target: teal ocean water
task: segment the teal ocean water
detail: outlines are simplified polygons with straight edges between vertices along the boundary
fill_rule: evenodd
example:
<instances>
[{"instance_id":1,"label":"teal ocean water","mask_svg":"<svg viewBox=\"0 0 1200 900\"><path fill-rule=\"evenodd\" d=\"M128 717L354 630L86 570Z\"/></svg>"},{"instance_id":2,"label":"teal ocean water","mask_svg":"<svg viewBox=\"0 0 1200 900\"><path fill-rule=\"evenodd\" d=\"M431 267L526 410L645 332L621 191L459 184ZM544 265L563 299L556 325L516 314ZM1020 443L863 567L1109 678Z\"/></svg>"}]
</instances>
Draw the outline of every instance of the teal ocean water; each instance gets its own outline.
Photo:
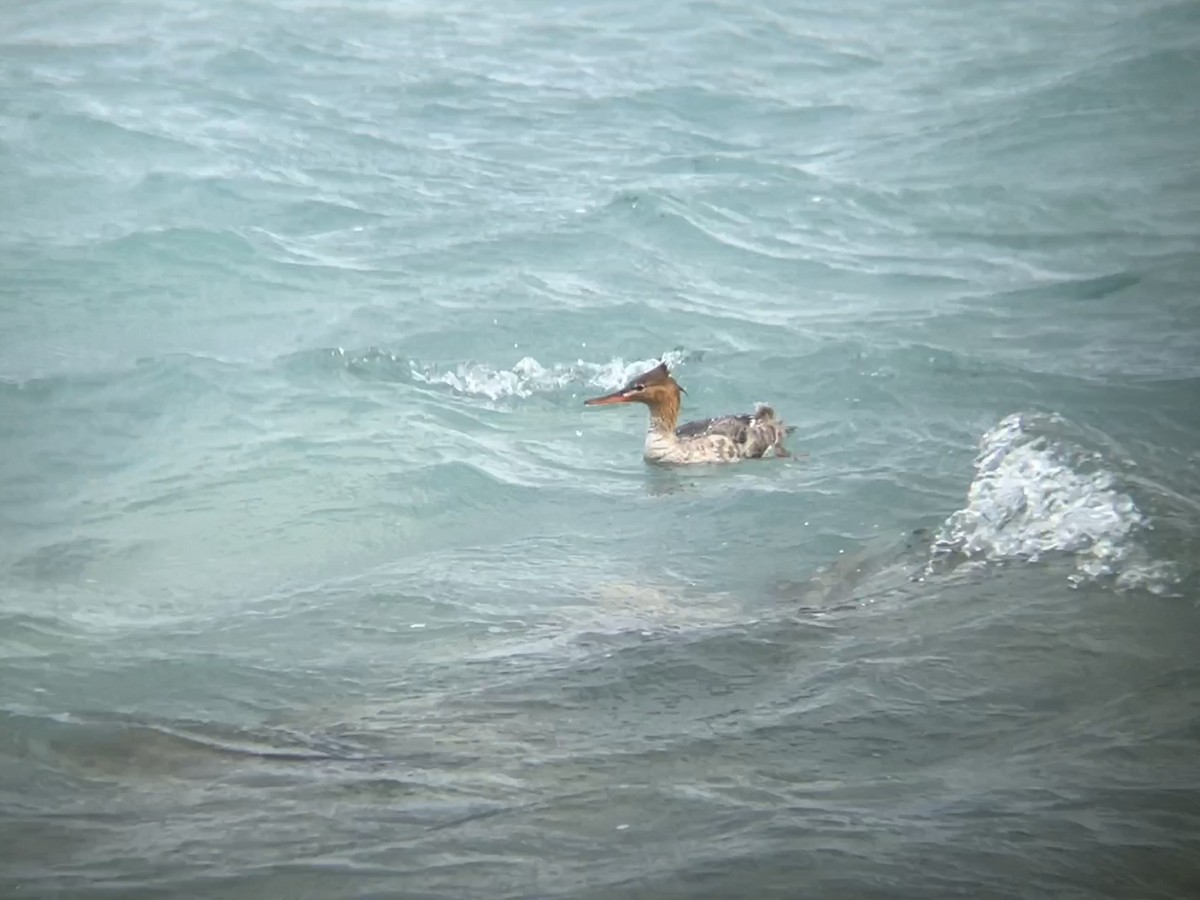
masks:
<instances>
[{"instance_id":1,"label":"teal ocean water","mask_svg":"<svg viewBox=\"0 0 1200 900\"><path fill-rule=\"evenodd\" d=\"M49 0L0 8L0 895L7 897L828 898L1195 897L1200 889L1200 223L1200 7L1188 0L730 2L182 0L102 3ZM765 400L795 427L792 458L671 470L642 462L643 409L581 405L663 358L686 389L685 417L743 411Z\"/></svg>"}]
</instances>

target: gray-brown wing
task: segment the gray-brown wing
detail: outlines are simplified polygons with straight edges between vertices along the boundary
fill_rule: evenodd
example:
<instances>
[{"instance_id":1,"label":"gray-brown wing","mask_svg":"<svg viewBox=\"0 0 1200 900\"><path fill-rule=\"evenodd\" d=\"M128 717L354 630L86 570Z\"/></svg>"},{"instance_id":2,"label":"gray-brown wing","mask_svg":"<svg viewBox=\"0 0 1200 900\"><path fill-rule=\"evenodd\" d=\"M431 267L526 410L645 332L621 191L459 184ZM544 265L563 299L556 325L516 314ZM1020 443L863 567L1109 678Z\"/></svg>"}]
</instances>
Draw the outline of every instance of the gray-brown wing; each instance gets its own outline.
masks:
<instances>
[{"instance_id":1,"label":"gray-brown wing","mask_svg":"<svg viewBox=\"0 0 1200 900\"><path fill-rule=\"evenodd\" d=\"M754 420L754 416L748 415L731 415L689 422L677 428L675 433L681 438L693 438L711 434L721 434L740 444L745 443L748 435L748 429Z\"/></svg>"}]
</instances>

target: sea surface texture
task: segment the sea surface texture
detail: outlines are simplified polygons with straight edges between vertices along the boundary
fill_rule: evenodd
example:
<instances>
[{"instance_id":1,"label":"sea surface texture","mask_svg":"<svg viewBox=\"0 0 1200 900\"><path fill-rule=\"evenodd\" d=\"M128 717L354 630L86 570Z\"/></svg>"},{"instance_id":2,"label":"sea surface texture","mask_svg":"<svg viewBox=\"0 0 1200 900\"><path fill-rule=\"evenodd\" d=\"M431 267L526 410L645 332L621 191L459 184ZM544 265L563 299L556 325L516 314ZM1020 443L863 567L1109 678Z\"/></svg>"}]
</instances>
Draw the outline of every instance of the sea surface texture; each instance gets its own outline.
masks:
<instances>
[{"instance_id":1,"label":"sea surface texture","mask_svg":"<svg viewBox=\"0 0 1200 900\"><path fill-rule=\"evenodd\" d=\"M1200 8L1194 0L766 0L757 4L711 0L361 0L44 0L0 5L0 896L15 898L480 898L1195 898L1200 891ZM654 467L643 462L644 408L582 406L663 359L686 389L685 419L771 406L792 426L791 457L724 466Z\"/></svg>"}]
</instances>

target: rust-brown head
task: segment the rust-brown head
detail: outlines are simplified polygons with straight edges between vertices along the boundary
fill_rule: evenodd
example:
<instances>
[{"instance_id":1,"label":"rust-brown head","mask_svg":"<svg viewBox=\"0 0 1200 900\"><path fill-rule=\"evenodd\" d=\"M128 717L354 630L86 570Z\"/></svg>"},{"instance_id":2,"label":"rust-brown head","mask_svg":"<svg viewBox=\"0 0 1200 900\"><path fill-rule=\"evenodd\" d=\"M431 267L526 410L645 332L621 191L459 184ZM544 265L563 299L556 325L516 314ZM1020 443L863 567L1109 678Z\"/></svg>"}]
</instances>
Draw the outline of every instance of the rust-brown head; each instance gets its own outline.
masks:
<instances>
[{"instance_id":1,"label":"rust-brown head","mask_svg":"<svg viewBox=\"0 0 1200 900\"><path fill-rule=\"evenodd\" d=\"M680 394L685 393L681 387L672 377L665 363L660 363L658 366L634 378L619 390L606 395L586 400L585 405L606 405L635 402L644 404L650 407L652 416L673 419L677 417L680 404Z\"/></svg>"}]
</instances>

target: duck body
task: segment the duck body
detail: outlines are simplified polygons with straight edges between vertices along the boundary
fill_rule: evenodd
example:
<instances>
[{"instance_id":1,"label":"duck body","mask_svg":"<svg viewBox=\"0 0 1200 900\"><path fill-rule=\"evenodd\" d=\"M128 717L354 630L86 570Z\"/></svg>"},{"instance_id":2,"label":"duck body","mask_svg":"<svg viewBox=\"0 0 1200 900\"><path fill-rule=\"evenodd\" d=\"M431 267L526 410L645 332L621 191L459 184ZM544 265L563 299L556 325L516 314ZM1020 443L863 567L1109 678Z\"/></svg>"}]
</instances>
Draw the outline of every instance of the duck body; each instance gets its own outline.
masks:
<instances>
[{"instance_id":1,"label":"duck body","mask_svg":"<svg viewBox=\"0 0 1200 900\"><path fill-rule=\"evenodd\" d=\"M761 458L770 451L776 456L790 456L782 443L789 430L769 406L760 403L752 414L730 415L690 422L671 430L655 429L653 419L647 433L644 448L644 456L648 461L679 464L724 462Z\"/></svg>"},{"instance_id":2,"label":"duck body","mask_svg":"<svg viewBox=\"0 0 1200 900\"><path fill-rule=\"evenodd\" d=\"M671 376L664 363L653 369L633 379L617 392L585 401L585 405L604 405L639 402L649 407L650 421L644 444L644 458L650 462L666 464L693 464L722 463L761 458L769 452L778 457L790 455L782 443L792 429L782 422L771 407L761 404L750 414L720 416L677 425L683 390Z\"/></svg>"}]
</instances>

